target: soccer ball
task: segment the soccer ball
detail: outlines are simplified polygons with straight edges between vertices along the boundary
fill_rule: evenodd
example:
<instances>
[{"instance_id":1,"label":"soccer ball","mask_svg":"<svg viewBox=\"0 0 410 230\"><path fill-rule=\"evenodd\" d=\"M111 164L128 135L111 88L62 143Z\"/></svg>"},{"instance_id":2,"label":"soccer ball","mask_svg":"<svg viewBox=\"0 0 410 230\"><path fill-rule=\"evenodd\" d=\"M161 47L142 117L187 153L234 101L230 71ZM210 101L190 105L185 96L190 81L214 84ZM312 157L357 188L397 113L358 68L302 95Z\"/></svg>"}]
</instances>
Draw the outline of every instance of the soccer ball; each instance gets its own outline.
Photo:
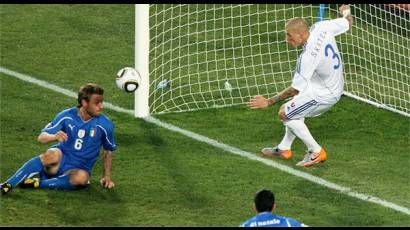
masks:
<instances>
[{"instance_id":1,"label":"soccer ball","mask_svg":"<svg viewBox=\"0 0 410 230\"><path fill-rule=\"evenodd\" d=\"M130 67L125 67L118 71L116 79L116 84L120 89L125 91L126 92L131 93L138 89L139 86L141 82L141 77L137 71L134 68Z\"/></svg>"}]
</instances>

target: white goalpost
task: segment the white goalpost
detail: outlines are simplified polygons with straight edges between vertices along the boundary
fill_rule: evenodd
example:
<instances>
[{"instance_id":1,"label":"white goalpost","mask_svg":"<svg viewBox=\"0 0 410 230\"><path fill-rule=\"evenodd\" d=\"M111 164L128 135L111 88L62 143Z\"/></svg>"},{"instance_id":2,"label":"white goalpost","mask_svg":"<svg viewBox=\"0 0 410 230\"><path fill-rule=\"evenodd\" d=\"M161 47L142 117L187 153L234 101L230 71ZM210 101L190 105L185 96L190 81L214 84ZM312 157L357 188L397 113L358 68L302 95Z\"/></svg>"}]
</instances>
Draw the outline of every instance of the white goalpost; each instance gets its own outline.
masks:
<instances>
[{"instance_id":1,"label":"white goalpost","mask_svg":"<svg viewBox=\"0 0 410 230\"><path fill-rule=\"evenodd\" d=\"M149 4L139 4L141 5L136 5L135 10L135 68L139 73L141 77L141 82L138 90L135 91L135 100L134 113L135 117L146 117L150 115L149 108L149 84L150 80L149 69L149 18Z\"/></svg>"},{"instance_id":2,"label":"white goalpost","mask_svg":"<svg viewBox=\"0 0 410 230\"><path fill-rule=\"evenodd\" d=\"M143 82L135 94L135 116L144 117L154 114L191 111L210 108L215 108L245 104L252 96L259 94L270 97L289 86L295 69L296 61L300 49L292 49L286 44L284 29L286 21L294 17L304 17L310 26L317 21L320 14L324 20L337 17L337 6L309 5L302 4L230 5L191 4L187 5L158 5L136 4L135 9L135 67L142 77ZM410 117L410 21L409 12L404 9L395 10L385 5L371 5L359 4L351 6L355 22L351 30L337 38L344 63L345 79L345 95Z\"/></svg>"}]
</instances>

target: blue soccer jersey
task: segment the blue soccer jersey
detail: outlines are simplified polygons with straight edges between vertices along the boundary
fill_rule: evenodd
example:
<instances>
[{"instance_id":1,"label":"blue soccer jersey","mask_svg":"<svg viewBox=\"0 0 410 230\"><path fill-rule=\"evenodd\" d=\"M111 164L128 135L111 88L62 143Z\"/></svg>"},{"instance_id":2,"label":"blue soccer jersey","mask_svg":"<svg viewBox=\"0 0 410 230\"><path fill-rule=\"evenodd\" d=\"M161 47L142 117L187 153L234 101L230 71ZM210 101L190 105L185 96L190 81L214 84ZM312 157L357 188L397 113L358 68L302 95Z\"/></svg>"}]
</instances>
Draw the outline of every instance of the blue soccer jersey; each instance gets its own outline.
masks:
<instances>
[{"instance_id":1,"label":"blue soccer jersey","mask_svg":"<svg viewBox=\"0 0 410 230\"><path fill-rule=\"evenodd\" d=\"M240 227L301 227L305 226L301 223L291 218L283 217L282 216L274 215L270 212L262 212L240 225Z\"/></svg>"},{"instance_id":2,"label":"blue soccer jersey","mask_svg":"<svg viewBox=\"0 0 410 230\"><path fill-rule=\"evenodd\" d=\"M59 131L62 131L66 133L68 137L67 141L60 142L53 146L61 150L68 163L82 169L84 169L90 172L99 155L102 146L105 150L114 151L117 147L114 140L114 126L111 120L102 113L98 116L94 117L87 121L83 121L78 113L77 108L73 107L60 112L53 120L42 129L42 132L46 132L50 134L55 134Z\"/></svg>"}]
</instances>

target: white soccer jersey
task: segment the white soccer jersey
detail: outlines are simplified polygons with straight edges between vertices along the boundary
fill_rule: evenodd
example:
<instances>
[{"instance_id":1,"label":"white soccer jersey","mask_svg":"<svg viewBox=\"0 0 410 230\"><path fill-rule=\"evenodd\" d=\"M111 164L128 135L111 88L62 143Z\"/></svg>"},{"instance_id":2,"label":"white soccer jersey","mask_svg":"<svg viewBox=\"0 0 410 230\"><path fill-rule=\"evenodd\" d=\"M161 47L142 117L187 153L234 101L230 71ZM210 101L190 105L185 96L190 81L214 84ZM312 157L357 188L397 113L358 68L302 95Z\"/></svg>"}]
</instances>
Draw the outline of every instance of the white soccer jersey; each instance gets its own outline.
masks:
<instances>
[{"instance_id":1,"label":"white soccer jersey","mask_svg":"<svg viewBox=\"0 0 410 230\"><path fill-rule=\"evenodd\" d=\"M302 52L298 57L296 69L291 86L296 89L301 93L307 93L312 94L313 97L323 102L335 103L339 100L341 95L343 92L344 81L343 76L343 65L340 53L334 37L345 32L349 29L349 23L347 19L343 18L339 18L334 20L328 20L315 23L310 29L310 35L303 48Z\"/></svg>"}]
</instances>

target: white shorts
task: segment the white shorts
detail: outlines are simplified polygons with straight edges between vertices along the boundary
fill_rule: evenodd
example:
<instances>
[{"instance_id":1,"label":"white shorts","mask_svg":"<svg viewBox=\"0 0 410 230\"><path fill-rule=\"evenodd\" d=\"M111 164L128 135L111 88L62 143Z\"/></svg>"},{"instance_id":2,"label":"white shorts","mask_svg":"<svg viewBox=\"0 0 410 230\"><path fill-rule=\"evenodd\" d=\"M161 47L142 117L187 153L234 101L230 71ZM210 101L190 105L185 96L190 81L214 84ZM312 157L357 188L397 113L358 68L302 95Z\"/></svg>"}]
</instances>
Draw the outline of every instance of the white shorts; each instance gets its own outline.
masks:
<instances>
[{"instance_id":1,"label":"white shorts","mask_svg":"<svg viewBox=\"0 0 410 230\"><path fill-rule=\"evenodd\" d=\"M332 103L326 102L322 102L316 99L308 94L300 94L295 96L289 101L284 104L284 108L286 119L290 120L302 118L307 117L315 117L320 115L329 110L336 102Z\"/></svg>"}]
</instances>

